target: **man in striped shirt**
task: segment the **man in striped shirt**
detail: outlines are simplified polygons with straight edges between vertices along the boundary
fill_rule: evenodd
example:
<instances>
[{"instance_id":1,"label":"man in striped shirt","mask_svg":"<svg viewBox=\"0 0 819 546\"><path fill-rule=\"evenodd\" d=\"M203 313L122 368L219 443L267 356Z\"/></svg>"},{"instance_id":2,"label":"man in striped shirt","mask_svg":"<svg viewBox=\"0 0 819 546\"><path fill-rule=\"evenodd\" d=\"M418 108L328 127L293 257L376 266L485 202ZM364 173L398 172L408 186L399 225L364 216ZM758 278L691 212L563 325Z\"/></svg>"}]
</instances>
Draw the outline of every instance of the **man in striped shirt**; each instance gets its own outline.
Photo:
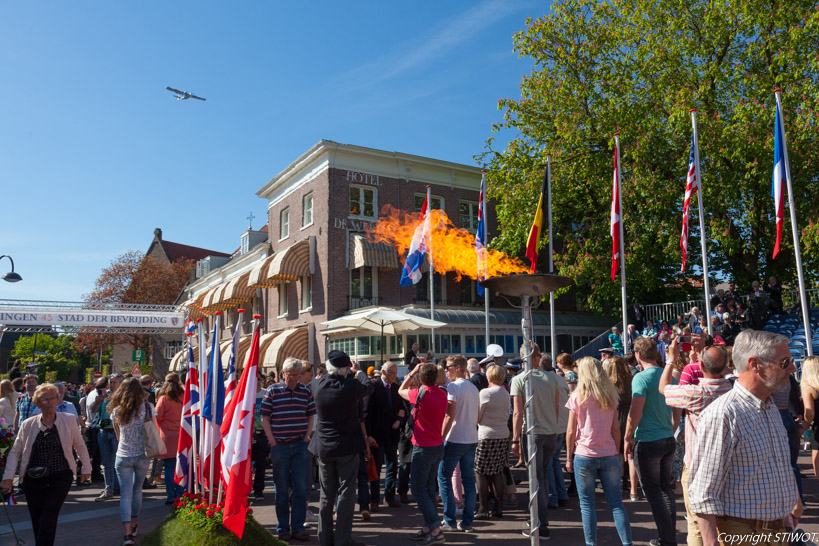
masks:
<instances>
[{"instance_id":1,"label":"man in striped shirt","mask_svg":"<svg viewBox=\"0 0 819 546\"><path fill-rule=\"evenodd\" d=\"M696 384L672 385L672 375L674 364L679 356L679 344L677 338L671 343L666 356L666 364L659 386L659 392L664 395L666 404L670 407L685 409L689 413L686 420L684 465L681 480L686 511L688 528L687 542L689 546L702 546L702 540L696 518L690 511L688 490L689 474L692 453L696 442L697 422L702 411L719 397L729 392L732 386L731 382L724 377L727 360L727 354L724 348L720 346L708 347L701 352L700 365L703 375Z\"/></svg>"},{"instance_id":2,"label":"man in striped shirt","mask_svg":"<svg viewBox=\"0 0 819 546\"><path fill-rule=\"evenodd\" d=\"M270 448L275 484L277 524L277 532L280 539L286 542L292 539L304 541L310 539L305 527L307 496L306 488L308 468L311 458L307 448L312 435L314 418L316 411L311 391L299 381L302 373L302 361L291 357L285 360L282 367L282 381L273 385L266 391L261 404L262 425ZM292 487L292 517L290 507L290 491Z\"/></svg>"},{"instance_id":3,"label":"man in striped shirt","mask_svg":"<svg viewBox=\"0 0 819 546\"><path fill-rule=\"evenodd\" d=\"M696 514L703 542L707 546L730 542L773 546L788 544L786 531L790 515L795 525L803 511L791 466L787 434L771 394L782 390L789 385L789 375L796 371L785 336L763 331L745 330L738 335L733 350L733 359L738 377L732 390L712 403L701 413L697 428L697 440L691 459L689 491L690 512Z\"/></svg>"}]
</instances>

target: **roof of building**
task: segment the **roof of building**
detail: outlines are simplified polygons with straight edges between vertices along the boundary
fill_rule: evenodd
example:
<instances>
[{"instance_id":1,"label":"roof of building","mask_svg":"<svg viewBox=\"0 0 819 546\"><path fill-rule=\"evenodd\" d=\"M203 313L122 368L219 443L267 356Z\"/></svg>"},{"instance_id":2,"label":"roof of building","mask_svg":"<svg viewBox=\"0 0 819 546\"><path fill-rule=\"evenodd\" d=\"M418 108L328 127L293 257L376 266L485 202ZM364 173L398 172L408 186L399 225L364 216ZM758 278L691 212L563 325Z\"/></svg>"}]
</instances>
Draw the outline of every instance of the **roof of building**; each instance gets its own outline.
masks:
<instances>
[{"instance_id":1,"label":"roof of building","mask_svg":"<svg viewBox=\"0 0 819 546\"><path fill-rule=\"evenodd\" d=\"M165 240L162 237L162 231L159 227L154 230L155 236L145 255L150 255L157 244L160 246L168 260L172 263L185 259L199 260L209 256L230 257L230 254Z\"/></svg>"}]
</instances>

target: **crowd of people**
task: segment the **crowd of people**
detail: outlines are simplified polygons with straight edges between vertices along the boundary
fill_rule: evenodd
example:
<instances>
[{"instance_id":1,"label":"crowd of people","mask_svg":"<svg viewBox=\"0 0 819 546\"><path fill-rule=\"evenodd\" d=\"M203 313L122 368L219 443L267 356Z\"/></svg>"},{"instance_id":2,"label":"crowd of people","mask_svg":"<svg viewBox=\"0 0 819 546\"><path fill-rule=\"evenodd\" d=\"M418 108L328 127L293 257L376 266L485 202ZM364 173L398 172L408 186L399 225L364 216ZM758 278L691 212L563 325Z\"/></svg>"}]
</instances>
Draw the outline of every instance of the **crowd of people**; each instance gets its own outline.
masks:
<instances>
[{"instance_id":1,"label":"crowd of people","mask_svg":"<svg viewBox=\"0 0 819 546\"><path fill-rule=\"evenodd\" d=\"M743 319L732 290L722 293L711 317L720 334L709 336L699 309L657 328L635 304L626 333L613 332L600 358L542 355L537 345L504 362L492 351L481 361L461 355L420 355L417 344L407 351L404 377L394 361L364 371L342 351L331 351L323 364L315 366L294 358L285 359L278 377L260 376L252 451L254 470L252 499L263 501L268 468L273 474L277 536L286 542L310 540L309 522L317 523L319 544L356 546L353 531L356 516L369 521L371 513L415 503L419 529L406 538L422 545L445 542L448 532L472 533L474 521L498 521L515 502L515 468L536 464L538 537L550 539L549 510L578 497L585 545L597 544L596 486L599 481L621 544L632 545L632 528L623 498L648 503L658 535L650 545L677 545L677 497L681 491L690 545L735 543L788 544L786 530L795 528L803 512L802 479L796 462L802 433L813 424L819 392L819 358L806 358L800 385L785 336L753 328L756 318ZM177 374L169 374L160 385L151 378L112 374L82 388L60 383L39 385L36 374L0 382L0 418L13 422L17 437L0 484L2 492L11 491L17 475L17 493L26 499L39 546L53 544L60 509L72 484L103 483L98 503L118 497L124 545L134 544L143 492L163 470L168 505L183 493L173 480L184 385ZM166 454L154 462L144 455L143 423L154 422L166 444ZM765 314L781 311L772 281L763 297ZM318 514L309 508L309 492L320 488ZM819 441L811 442L815 474L819 467ZM532 389L530 423L526 422L527 381ZM532 370L523 374L523 356L532 361ZM523 535L535 533L527 524Z\"/></svg>"}]
</instances>

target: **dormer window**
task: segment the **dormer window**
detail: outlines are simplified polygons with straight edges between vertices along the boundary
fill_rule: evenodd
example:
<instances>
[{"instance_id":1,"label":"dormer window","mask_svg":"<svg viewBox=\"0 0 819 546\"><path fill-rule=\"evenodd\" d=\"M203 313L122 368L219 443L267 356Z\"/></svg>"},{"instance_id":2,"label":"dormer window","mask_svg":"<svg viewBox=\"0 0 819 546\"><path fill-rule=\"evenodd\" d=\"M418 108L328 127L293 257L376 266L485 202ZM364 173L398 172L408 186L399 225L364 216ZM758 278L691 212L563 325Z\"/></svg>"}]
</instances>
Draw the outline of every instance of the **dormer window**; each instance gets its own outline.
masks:
<instances>
[{"instance_id":1,"label":"dormer window","mask_svg":"<svg viewBox=\"0 0 819 546\"><path fill-rule=\"evenodd\" d=\"M249 251L249 234L250 233L246 232L241 236L241 249L240 253L243 255Z\"/></svg>"}]
</instances>

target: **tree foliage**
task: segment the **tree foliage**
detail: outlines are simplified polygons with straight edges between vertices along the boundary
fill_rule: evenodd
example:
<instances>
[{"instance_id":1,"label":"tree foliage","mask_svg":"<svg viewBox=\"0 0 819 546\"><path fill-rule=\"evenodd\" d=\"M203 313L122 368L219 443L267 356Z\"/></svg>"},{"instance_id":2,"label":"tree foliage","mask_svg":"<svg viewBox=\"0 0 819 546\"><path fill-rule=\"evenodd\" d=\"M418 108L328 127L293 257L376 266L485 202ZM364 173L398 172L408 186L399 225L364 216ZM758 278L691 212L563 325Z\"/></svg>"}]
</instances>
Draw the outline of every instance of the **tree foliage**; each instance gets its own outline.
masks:
<instances>
[{"instance_id":1,"label":"tree foliage","mask_svg":"<svg viewBox=\"0 0 819 546\"><path fill-rule=\"evenodd\" d=\"M645 303L667 301L695 293L691 280L701 276L697 209L693 202L686 274L680 274L680 238L683 198L692 130L689 109L698 108L698 129L711 275L734 280L744 289L754 279L773 274L787 282L795 280L793 245L786 212L783 251L774 262L771 257L775 234L771 188L775 103L774 88L781 86L797 217L804 228L806 271L815 279L819 263L819 230L812 221L817 211L817 112L819 65L819 13L814 2L796 0L792 2L653 0L559 0L551 5L551 14L527 22L527 28L514 36L517 53L533 60L534 68L520 83L521 98L498 101L505 118L493 130L514 132L518 136L500 151L491 137L481 158L488 162L490 195L496 199L501 234L492 245L520 256L537 200L548 152L552 154L553 204L557 271L576 280L579 300L600 311L619 306L619 281L610 280L611 245L609 215L612 186L614 133L620 131L625 242L629 296Z\"/></svg>"},{"instance_id":2,"label":"tree foliage","mask_svg":"<svg viewBox=\"0 0 819 546\"><path fill-rule=\"evenodd\" d=\"M129 251L112 260L109 266L105 267L95 282L94 290L83 298L90 303L121 303L171 305L175 301L187 282L189 272L195 264L191 259L180 260L171 263L148 256L139 251ZM94 350L118 343L129 343L136 349L143 348L150 351L150 337L146 335L94 335L81 333L77 336L76 345Z\"/></svg>"},{"instance_id":3,"label":"tree foliage","mask_svg":"<svg viewBox=\"0 0 819 546\"><path fill-rule=\"evenodd\" d=\"M24 364L33 360L39 363L38 375L43 381L47 372L56 372L58 380L67 381L69 377L69 371L72 366L79 366L84 367L93 361L93 356L87 351L78 350L74 344L74 337L67 335L60 335L56 338L46 334L37 334L35 350L35 335L20 337L16 342L10 356L14 359L20 359ZM34 355L34 351L45 353L44 355Z\"/></svg>"}]
</instances>

